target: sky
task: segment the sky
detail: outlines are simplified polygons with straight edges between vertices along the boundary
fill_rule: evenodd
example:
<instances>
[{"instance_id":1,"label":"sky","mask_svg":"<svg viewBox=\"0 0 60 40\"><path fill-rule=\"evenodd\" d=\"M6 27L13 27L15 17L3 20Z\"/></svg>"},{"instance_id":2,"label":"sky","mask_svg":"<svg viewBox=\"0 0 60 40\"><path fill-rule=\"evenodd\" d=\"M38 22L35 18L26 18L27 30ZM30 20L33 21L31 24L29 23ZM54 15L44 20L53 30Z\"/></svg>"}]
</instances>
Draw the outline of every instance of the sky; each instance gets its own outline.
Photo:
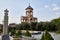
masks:
<instances>
[{"instance_id":1,"label":"sky","mask_svg":"<svg viewBox=\"0 0 60 40\"><path fill-rule=\"evenodd\" d=\"M25 10L26 6L27 8L30 2L30 6L34 9L33 12L34 17L37 17L38 18L38 22L43 21L49 21L56 18L60 17L60 0L0 0L0 24L4 23L3 22L4 16L4 10L7 9L9 10L8 17L9 15L9 23L17 23L17 24L21 22L21 20L20 22L21 16L25 16L26 15Z\"/></svg>"}]
</instances>

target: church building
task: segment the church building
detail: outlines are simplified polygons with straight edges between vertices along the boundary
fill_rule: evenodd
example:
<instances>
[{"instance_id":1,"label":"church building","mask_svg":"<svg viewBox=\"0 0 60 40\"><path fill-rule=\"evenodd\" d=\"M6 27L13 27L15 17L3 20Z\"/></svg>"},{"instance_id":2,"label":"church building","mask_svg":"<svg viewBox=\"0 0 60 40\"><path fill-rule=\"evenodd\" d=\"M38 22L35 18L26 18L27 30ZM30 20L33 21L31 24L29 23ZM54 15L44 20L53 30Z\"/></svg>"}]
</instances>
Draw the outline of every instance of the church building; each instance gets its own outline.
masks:
<instances>
[{"instance_id":1,"label":"church building","mask_svg":"<svg viewBox=\"0 0 60 40\"><path fill-rule=\"evenodd\" d=\"M37 22L37 18L33 16L33 9L30 5L25 9L26 12L26 16L21 16L21 23L24 22L29 22L27 23L33 22Z\"/></svg>"}]
</instances>

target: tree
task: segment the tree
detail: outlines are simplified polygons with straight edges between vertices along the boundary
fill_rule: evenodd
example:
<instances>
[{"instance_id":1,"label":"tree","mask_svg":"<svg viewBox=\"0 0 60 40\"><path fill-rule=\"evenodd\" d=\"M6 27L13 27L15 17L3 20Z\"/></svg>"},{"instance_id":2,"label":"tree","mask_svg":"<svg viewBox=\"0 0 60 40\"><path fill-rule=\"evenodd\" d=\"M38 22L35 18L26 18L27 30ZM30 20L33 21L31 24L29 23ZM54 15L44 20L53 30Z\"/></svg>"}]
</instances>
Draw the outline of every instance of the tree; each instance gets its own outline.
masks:
<instances>
[{"instance_id":1,"label":"tree","mask_svg":"<svg viewBox=\"0 0 60 40\"><path fill-rule=\"evenodd\" d=\"M27 30L25 34L25 36L31 37L31 35L29 31Z\"/></svg>"},{"instance_id":2,"label":"tree","mask_svg":"<svg viewBox=\"0 0 60 40\"><path fill-rule=\"evenodd\" d=\"M23 28L23 30L27 30L30 29L30 24L26 22L25 22L21 23L21 24Z\"/></svg>"},{"instance_id":3,"label":"tree","mask_svg":"<svg viewBox=\"0 0 60 40\"><path fill-rule=\"evenodd\" d=\"M52 22L50 22L49 25L49 31L56 31L57 29L56 24Z\"/></svg>"},{"instance_id":4,"label":"tree","mask_svg":"<svg viewBox=\"0 0 60 40\"><path fill-rule=\"evenodd\" d=\"M51 21L51 22L55 23L56 27L56 30L59 34L60 32L59 33L60 30L60 17L52 20Z\"/></svg>"},{"instance_id":5,"label":"tree","mask_svg":"<svg viewBox=\"0 0 60 40\"><path fill-rule=\"evenodd\" d=\"M22 24L17 24L15 28L17 29L15 30L22 30L23 29Z\"/></svg>"},{"instance_id":6,"label":"tree","mask_svg":"<svg viewBox=\"0 0 60 40\"><path fill-rule=\"evenodd\" d=\"M45 32L45 40L54 40L47 30Z\"/></svg>"},{"instance_id":7,"label":"tree","mask_svg":"<svg viewBox=\"0 0 60 40\"><path fill-rule=\"evenodd\" d=\"M60 17L58 18L54 18L56 19L51 20L51 22L58 23L60 21Z\"/></svg>"},{"instance_id":8,"label":"tree","mask_svg":"<svg viewBox=\"0 0 60 40\"><path fill-rule=\"evenodd\" d=\"M51 35L50 35L48 31L45 31L45 34L44 32L40 40L54 40Z\"/></svg>"},{"instance_id":9,"label":"tree","mask_svg":"<svg viewBox=\"0 0 60 40\"><path fill-rule=\"evenodd\" d=\"M56 26L57 26L57 33L60 33L60 21L59 21Z\"/></svg>"},{"instance_id":10,"label":"tree","mask_svg":"<svg viewBox=\"0 0 60 40\"><path fill-rule=\"evenodd\" d=\"M14 36L16 31L17 30L12 29L11 34L11 36Z\"/></svg>"},{"instance_id":11,"label":"tree","mask_svg":"<svg viewBox=\"0 0 60 40\"><path fill-rule=\"evenodd\" d=\"M18 37L21 37L22 34L20 30L19 29L16 33L17 38Z\"/></svg>"},{"instance_id":12,"label":"tree","mask_svg":"<svg viewBox=\"0 0 60 40\"><path fill-rule=\"evenodd\" d=\"M44 32L43 34L40 40L44 40Z\"/></svg>"},{"instance_id":13,"label":"tree","mask_svg":"<svg viewBox=\"0 0 60 40\"><path fill-rule=\"evenodd\" d=\"M36 28L37 22L31 22L30 24L30 28L31 30L35 30Z\"/></svg>"},{"instance_id":14,"label":"tree","mask_svg":"<svg viewBox=\"0 0 60 40\"><path fill-rule=\"evenodd\" d=\"M39 22L38 24L37 22L36 29L37 30L43 31L44 27L43 29L43 22Z\"/></svg>"}]
</instances>

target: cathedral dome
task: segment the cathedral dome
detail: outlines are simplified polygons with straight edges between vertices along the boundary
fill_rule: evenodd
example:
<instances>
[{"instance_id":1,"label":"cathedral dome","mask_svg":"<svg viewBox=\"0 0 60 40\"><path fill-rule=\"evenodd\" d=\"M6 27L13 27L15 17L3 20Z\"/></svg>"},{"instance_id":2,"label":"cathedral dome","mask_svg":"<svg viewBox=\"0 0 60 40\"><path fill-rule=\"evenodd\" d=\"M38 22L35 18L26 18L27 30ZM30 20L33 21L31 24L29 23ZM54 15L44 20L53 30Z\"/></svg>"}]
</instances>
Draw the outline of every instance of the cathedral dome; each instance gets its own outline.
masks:
<instances>
[{"instance_id":1,"label":"cathedral dome","mask_svg":"<svg viewBox=\"0 0 60 40\"><path fill-rule=\"evenodd\" d=\"M33 9L30 5L24 10L31 9L33 10Z\"/></svg>"}]
</instances>

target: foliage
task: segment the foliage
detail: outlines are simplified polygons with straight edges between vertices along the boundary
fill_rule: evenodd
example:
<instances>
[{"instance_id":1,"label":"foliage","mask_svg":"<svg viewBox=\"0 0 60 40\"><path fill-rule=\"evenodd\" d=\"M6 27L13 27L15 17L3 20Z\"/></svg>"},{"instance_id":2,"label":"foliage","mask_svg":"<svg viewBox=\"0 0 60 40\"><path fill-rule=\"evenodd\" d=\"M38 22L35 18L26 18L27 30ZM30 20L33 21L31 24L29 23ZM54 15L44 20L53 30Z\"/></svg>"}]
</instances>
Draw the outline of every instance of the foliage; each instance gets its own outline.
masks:
<instances>
[{"instance_id":1,"label":"foliage","mask_svg":"<svg viewBox=\"0 0 60 40\"><path fill-rule=\"evenodd\" d=\"M59 34L60 32L60 18L55 18L57 19L53 19L51 22L55 23L56 27L56 30Z\"/></svg>"},{"instance_id":2,"label":"foliage","mask_svg":"<svg viewBox=\"0 0 60 40\"><path fill-rule=\"evenodd\" d=\"M30 24L25 22L26 23L21 24L23 25L23 30L27 30L30 29Z\"/></svg>"},{"instance_id":3,"label":"foliage","mask_svg":"<svg viewBox=\"0 0 60 40\"><path fill-rule=\"evenodd\" d=\"M0 29L0 33L3 32L3 29Z\"/></svg>"},{"instance_id":4,"label":"foliage","mask_svg":"<svg viewBox=\"0 0 60 40\"><path fill-rule=\"evenodd\" d=\"M22 24L18 24L15 26L16 30L22 30L23 29Z\"/></svg>"},{"instance_id":5,"label":"foliage","mask_svg":"<svg viewBox=\"0 0 60 40\"><path fill-rule=\"evenodd\" d=\"M20 30L19 29L16 33L16 36L21 37L22 34Z\"/></svg>"},{"instance_id":6,"label":"foliage","mask_svg":"<svg viewBox=\"0 0 60 40\"><path fill-rule=\"evenodd\" d=\"M14 36L16 31L17 30L12 29L11 34L11 36Z\"/></svg>"},{"instance_id":7,"label":"foliage","mask_svg":"<svg viewBox=\"0 0 60 40\"><path fill-rule=\"evenodd\" d=\"M17 23L15 27L9 27L9 32L12 32L12 29L17 30L33 30L44 31L45 30L52 31L57 32L55 31L59 32L60 28L60 18L57 18L50 21L44 22L33 22L29 23L25 22L18 24Z\"/></svg>"},{"instance_id":8,"label":"foliage","mask_svg":"<svg viewBox=\"0 0 60 40\"><path fill-rule=\"evenodd\" d=\"M49 35L48 31L45 31L45 35L44 32L40 40L54 40L50 34Z\"/></svg>"},{"instance_id":9,"label":"foliage","mask_svg":"<svg viewBox=\"0 0 60 40\"><path fill-rule=\"evenodd\" d=\"M43 32L41 39L39 40L44 40L44 34Z\"/></svg>"},{"instance_id":10,"label":"foliage","mask_svg":"<svg viewBox=\"0 0 60 40\"><path fill-rule=\"evenodd\" d=\"M59 29L58 31L55 32L59 34L60 32L60 31Z\"/></svg>"},{"instance_id":11,"label":"foliage","mask_svg":"<svg viewBox=\"0 0 60 40\"><path fill-rule=\"evenodd\" d=\"M58 23L60 21L60 17L58 18L54 18L56 19L51 20L51 22Z\"/></svg>"},{"instance_id":12,"label":"foliage","mask_svg":"<svg viewBox=\"0 0 60 40\"><path fill-rule=\"evenodd\" d=\"M50 34L49 35L48 31L45 31L45 40L54 40Z\"/></svg>"},{"instance_id":13,"label":"foliage","mask_svg":"<svg viewBox=\"0 0 60 40\"><path fill-rule=\"evenodd\" d=\"M41 31L45 30L44 23L45 22L39 22L38 24L37 22L36 29L37 30L41 30Z\"/></svg>"},{"instance_id":14,"label":"foliage","mask_svg":"<svg viewBox=\"0 0 60 40\"><path fill-rule=\"evenodd\" d=\"M31 35L29 31L27 30L25 34L25 36L31 37Z\"/></svg>"},{"instance_id":15,"label":"foliage","mask_svg":"<svg viewBox=\"0 0 60 40\"><path fill-rule=\"evenodd\" d=\"M30 24L30 28L31 30L35 30L36 28L37 22L31 22Z\"/></svg>"}]
</instances>

